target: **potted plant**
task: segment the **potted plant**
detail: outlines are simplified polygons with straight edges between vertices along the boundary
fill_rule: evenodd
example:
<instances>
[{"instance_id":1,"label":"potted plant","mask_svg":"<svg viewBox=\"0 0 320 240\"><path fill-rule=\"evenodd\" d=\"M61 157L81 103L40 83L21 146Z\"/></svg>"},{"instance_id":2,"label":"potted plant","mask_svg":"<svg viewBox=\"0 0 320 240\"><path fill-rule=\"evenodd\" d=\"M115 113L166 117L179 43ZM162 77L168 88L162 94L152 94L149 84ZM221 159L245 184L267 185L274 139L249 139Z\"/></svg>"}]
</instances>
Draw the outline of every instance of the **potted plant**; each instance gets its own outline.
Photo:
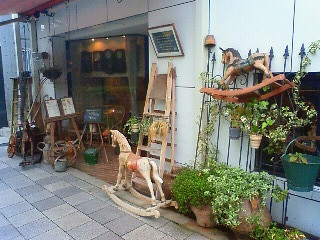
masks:
<instances>
[{"instance_id":1,"label":"potted plant","mask_svg":"<svg viewBox=\"0 0 320 240\"><path fill-rule=\"evenodd\" d=\"M291 153L287 154L288 149L293 142L296 142L296 146L314 153L316 152L316 147L308 147L301 143L302 141L315 139L320 140L320 137L304 136L306 137L299 137L291 141L288 145L284 153L281 157L283 166L285 173L286 178L288 182L288 188L295 191L303 192L307 192L312 191L317 177L319 172L320 166L320 158L317 156L296 152L292 154Z\"/></svg>"},{"instance_id":2,"label":"potted plant","mask_svg":"<svg viewBox=\"0 0 320 240\"><path fill-rule=\"evenodd\" d=\"M243 106L238 104L232 103L228 103L230 104L225 105L223 109L223 114L226 119L226 120L230 122L229 133L230 140L231 139L239 139L241 131L241 123L240 117L245 114L244 113L245 110Z\"/></svg>"},{"instance_id":3,"label":"potted plant","mask_svg":"<svg viewBox=\"0 0 320 240\"><path fill-rule=\"evenodd\" d=\"M244 109L245 107L244 114L240 118L243 125L243 129L249 134L251 147L254 149L259 149L262 138L268 128L274 124L275 120L271 117L269 113L272 108L276 107L275 105L269 106L269 101L259 101L255 99L250 102L245 104Z\"/></svg>"},{"instance_id":4,"label":"potted plant","mask_svg":"<svg viewBox=\"0 0 320 240\"><path fill-rule=\"evenodd\" d=\"M178 173L173 183L173 187L172 191L174 196L174 198L177 202L179 207L179 212L185 214L189 213L194 212L198 225L205 227L213 227L212 210L211 205L212 197L205 192L210 191L207 179L207 176L202 174L199 170L187 168Z\"/></svg>"},{"instance_id":5,"label":"potted plant","mask_svg":"<svg viewBox=\"0 0 320 240\"><path fill-rule=\"evenodd\" d=\"M40 71L43 75L45 77L48 79L52 80L56 80L57 79L61 76L62 72L61 68L53 66L54 67L47 67L40 69Z\"/></svg>"},{"instance_id":6,"label":"potted plant","mask_svg":"<svg viewBox=\"0 0 320 240\"><path fill-rule=\"evenodd\" d=\"M273 178L266 173L262 172L258 173L249 173L239 168L234 168L218 162L210 161L207 165L198 170L192 170L188 169L178 174L174 182L173 189L173 195L179 206L179 211L183 213L189 212L192 210L191 206L200 206L204 208L209 204L212 210L211 217L214 223L227 226L237 231L248 233L252 232L257 225L268 227L271 222L270 212L266 208L264 202L266 192L272 192L272 196L277 200L283 200L286 196L286 192L280 190L278 186L272 184Z\"/></svg>"}]
</instances>

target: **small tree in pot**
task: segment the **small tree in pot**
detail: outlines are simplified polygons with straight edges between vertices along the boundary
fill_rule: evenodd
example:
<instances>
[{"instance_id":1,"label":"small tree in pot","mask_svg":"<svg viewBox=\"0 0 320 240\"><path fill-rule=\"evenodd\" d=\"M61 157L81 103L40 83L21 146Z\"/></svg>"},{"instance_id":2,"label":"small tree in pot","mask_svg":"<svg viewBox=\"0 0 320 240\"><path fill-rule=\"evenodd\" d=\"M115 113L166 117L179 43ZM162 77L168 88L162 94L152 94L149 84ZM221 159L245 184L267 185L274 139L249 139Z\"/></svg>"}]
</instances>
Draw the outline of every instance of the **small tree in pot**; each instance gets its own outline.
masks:
<instances>
[{"instance_id":1,"label":"small tree in pot","mask_svg":"<svg viewBox=\"0 0 320 240\"><path fill-rule=\"evenodd\" d=\"M223 108L223 114L226 119L226 120L230 122L229 133L230 140L231 139L239 139L241 131L242 125L242 121L241 123L240 117L245 114L246 109L244 108L242 104L228 103L230 104L226 104Z\"/></svg>"}]
</instances>

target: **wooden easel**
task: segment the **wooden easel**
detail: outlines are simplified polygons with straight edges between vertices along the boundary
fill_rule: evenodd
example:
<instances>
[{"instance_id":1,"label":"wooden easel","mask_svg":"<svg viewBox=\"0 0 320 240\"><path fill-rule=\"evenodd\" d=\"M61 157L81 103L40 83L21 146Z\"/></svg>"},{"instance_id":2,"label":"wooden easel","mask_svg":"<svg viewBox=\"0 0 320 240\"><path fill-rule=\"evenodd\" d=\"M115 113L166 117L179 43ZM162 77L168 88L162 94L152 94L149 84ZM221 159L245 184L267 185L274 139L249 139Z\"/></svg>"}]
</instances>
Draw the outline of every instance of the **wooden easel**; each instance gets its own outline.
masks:
<instances>
[{"instance_id":1,"label":"wooden easel","mask_svg":"<svg viewBox=\"0 0 320 240\"><path fill-rule=\"evenodd\" d=\"M55 141L55 135L54 137L55 127L57 123L58 125L61 121L66 120L70 120L74 129L78 140L79 140L81 150L82 149L84 149L84 147L83 143L80 143L80 141L81 137L76 123L75 118L79 116L78 112L73 114L65 115L66 116L53 117L49 117L44 120L45 122L45 124L50 124L50 141L51 145L53 145Z\"/></svg>"}]
</instances>

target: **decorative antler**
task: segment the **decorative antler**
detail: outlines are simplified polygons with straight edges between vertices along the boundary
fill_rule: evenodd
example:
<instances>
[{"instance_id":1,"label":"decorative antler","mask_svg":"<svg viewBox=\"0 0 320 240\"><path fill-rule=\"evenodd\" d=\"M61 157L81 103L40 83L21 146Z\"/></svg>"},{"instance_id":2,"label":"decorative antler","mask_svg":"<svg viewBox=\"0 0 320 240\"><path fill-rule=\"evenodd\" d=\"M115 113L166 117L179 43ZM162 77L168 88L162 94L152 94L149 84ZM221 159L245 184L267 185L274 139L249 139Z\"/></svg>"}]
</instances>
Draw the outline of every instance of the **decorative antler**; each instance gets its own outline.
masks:
<instances>
[{"instance_id":1,"label":"decorative antler","mask_svg":"<svg viewBox=\"0 0 320 240\"><path fill-rule=\"evenodd\" d=\"M218 48L224 52L226 51L220 47Z\"/></svg>"}]
</instances>

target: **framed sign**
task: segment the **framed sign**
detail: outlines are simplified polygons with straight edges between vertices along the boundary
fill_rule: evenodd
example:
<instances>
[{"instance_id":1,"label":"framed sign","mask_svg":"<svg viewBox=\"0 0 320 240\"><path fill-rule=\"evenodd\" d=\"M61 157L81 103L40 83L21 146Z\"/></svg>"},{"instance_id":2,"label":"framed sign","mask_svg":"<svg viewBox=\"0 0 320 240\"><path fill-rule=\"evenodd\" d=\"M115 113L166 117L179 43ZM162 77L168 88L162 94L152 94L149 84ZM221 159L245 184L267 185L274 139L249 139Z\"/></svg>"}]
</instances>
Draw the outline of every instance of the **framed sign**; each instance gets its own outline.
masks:
<instances>
[{"instance_id":1,"label":"framed sign","mask_svg":"<svg viewBox=\"0 0 320 240\"><path fill-rule=\"evenodd\" d=\"M61 116L59 107L58 102L56 99L51 99L49 100L45 100L45 105L47 110L48 116L48 118L59 117Z\"/></svg>"},{"instance_id":2,"label":"framed sign","mask_svg":"<svg viewBox=\"0 0 320 240\"><path fill-rule=\"evenodd\" d=\"M168 24L170 25L165 25L157 27L149 28L148 30L149 36L150 38L156 53L157 57L167 57L182 56L184 55L183 50L179 41L179 40L174 24Z\"/></svg>"},{"instance_id":3,"label":"framed sign","mask_svg":"<svg viewBox=\"0 0 320 240\"><path fill-rule=\"evenodd\" d=\"M61 105L64 115L75 114L75 110L72 98L70 97L66 98L62 98L61 101Z\"/></svg>"}]
</instances>

